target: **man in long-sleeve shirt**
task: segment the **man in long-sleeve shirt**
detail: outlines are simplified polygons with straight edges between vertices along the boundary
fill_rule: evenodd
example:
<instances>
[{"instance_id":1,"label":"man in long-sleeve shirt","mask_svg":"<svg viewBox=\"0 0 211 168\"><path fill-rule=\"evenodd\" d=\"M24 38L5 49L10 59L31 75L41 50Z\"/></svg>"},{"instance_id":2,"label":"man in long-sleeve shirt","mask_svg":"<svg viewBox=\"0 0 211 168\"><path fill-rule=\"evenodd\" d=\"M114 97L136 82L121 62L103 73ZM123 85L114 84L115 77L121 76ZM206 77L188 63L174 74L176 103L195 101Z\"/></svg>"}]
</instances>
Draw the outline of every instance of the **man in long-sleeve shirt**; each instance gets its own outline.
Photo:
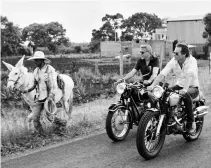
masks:
<instances>
[{"instance_id":1,"label":"man in long-sleeve shirt","mask_svg":"<svg viewBox=\"0 0 211 168\"><path fill-rule=\"evenodd\" d=\"M156 85L160 82L171 72L173 72L176 77L176 85L171 88L174 90L179 90L179 93L185 97L185 101L184 102L186 106L187 112L187 127L189 131L190 134L193 134L195 132L196 126L194 119L194 117L192 107L192 99L196 98L198 96L199 92L199 91L198 68L196 59L191 55L189 54L189 50L187 45L182 43L178 43L174 51L174 56L161 72L152 84L152 85L147 88L151 91L154 87Z\"/></svg>"},{"instance_id":2,"label":"man in long-sleeve shirt","mask_svg":"<svg viewBox=\"0 0 211 168\"><path fill-rule=\"evenodd\" d=\"M57 73L54 68L50 65L49 66L50 61L45 57L44 53L40 51L37 51L33 54L35 55L27 60L34 60L34 62L36 65L36 67L34 71L35 82L35 86L37 89L37 93L35 97L35 105L31 107L32 109L32 113L28 116L28 120L31 121L33 121L35 129L38 133L42 134L43 132L42 126L40 122L41 111L44 109L44 103L47 99L51 99L54 101L55 96L56 92L56 89L58 89L57 80ZM60 120L56 117L55 116L54 124L59 124L60 122Z\"/></svg>"},{"instance_id":3,"label":"man in long-sleeve shirt","mask_svg":"<svg viewBox=\"0 0 211 168\"><path fill-rule=\"evenodd\" d=\"M54 98L53 97L55 96L57 83L56 84L57 79L56 81L57 74L55 70L51 65L45 64L41 67L37 67L34 71L35 80L38 82L38 93L37 98L40 102L48 97ZM38 58L35 62L35 63L38 62ZM44 60L39 60L42 62L44 62Z\"/></svg>"}]
</instances>

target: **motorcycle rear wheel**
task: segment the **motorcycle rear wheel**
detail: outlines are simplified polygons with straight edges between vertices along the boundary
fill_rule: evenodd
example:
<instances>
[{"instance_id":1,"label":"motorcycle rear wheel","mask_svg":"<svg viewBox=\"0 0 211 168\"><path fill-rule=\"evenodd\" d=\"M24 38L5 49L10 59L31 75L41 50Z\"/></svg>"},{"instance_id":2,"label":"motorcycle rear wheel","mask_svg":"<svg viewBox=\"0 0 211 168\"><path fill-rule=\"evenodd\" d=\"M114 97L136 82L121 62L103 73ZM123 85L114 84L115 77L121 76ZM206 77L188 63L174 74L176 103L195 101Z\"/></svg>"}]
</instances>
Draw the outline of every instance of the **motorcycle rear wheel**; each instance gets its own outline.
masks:
<instances>
[{"instance_id":1,"label":"motorcycle rear wheel","mask_svg":"<svg viewBox=\"0 0 211 168\"><path fill-rule=\"evenodd\" d=\"M130 121L129 117L130 117L128 114L127 121L123 121L123 117L126 109L120 108L119 108L114 112L108 112L106 120L106 131L109 138L114 141L120 141L124 140L127 136L130 130L129 121Z\"/></svg>"},{"instance_id":2,"label":"motorcycle rear wheel","mask_svg":"<svg viewBox=\"0 0 211 168\"><path fill-rule=\"evenodd\" d=\"M155 137L156 132L158 123L159 121L159 114L160 113L156 112L147 111L143 116L139 124L137 132L136 144L139 154L144 158L148 160L156 157L159 153L163 146L165 139L165 129L162 129L161 127L161 134L157 137Z\"/></svg>"},{"instance_id":3,"label":"motorcycle rear wheel","mask_svg":"<svg viewBox=\"0 0 211 168\"><path fill-rule=\"evenodd\" d=\"M187 132L183 134L184 139L189 142L193 141L197 139L198 139L199 135L200 136L203 126L204 121L204 117L202 117L194 119L196 120L196 131L194 135L191 135L188 133Z\"/></svg>"}]
</instances>

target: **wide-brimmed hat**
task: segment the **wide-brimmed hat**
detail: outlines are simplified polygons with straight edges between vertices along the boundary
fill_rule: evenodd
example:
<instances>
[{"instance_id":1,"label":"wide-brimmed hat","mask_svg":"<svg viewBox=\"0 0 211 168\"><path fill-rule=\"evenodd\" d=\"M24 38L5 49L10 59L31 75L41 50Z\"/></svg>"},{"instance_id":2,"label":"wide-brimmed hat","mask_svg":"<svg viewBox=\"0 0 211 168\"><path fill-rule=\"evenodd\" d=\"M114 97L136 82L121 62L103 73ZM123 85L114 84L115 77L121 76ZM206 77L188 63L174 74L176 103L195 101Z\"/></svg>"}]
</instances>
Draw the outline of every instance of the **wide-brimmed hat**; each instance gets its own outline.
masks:
<instances>
[{"instance_id":1,"label":"wide-brimmed hat","mask_svg":"<svg viewBox=\"0 0 211 168\"><path fill-rule=\"evenodd\" d=\"M193 48L197 48L196 47L195 45L190 45L189 43L188 47L189 49Z\"/></svg>"},{"instance_id":2,"label":"wide-brimmed hat","mask_svg":"<svg viewBox=\"0 0 211 168\"><path fill-rule=\"evenodd\" d=\"M36 51L32 57L26 60L31 60L40 59L47 60L45 61L50 62L50 60L46 58L43 52L41 51Z\"/></svg>"}]
</instances>

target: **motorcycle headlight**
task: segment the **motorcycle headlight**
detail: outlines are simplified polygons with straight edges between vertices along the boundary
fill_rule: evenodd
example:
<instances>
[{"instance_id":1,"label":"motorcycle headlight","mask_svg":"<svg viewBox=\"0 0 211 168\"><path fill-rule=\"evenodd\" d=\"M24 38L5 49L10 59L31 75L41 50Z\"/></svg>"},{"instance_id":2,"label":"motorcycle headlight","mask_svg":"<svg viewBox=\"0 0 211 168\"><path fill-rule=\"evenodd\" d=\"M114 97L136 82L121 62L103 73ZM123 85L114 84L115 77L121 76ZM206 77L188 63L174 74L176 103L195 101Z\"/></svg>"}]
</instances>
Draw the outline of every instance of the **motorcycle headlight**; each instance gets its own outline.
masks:
<instances>
[{"instance_id":1,"label":"motorcycle headlight","mask_svg":"<svg viewBox=\"0 0 211 168\"><path fill-rule=\"evenodd\" d=\"M147 104L148 109L149 108L151 108L151 103L149 101Z\"/></svg>"},{"instance_id":2,"label":"motorcycle headlight","mask_svg":"<svg viewBox=\"0 0 211 168\"><path fill-rule=\"evenodd\" d=\"M157 85L158 86L155 86L153 90L153 94L156 98L160 98L162 95L164 91L164 90L161 86Z\"/></svg>"},{"instance_id":3,"label":"motorcycle headlight","mask_svg":"<svg viewBox=\"0 0 211 168\"><path fill-rule=\"evenodd\" d=\"M123 93L126 86L126 84L125 83L121 83L116 86L117 93L122 94Z\"/></svg>"}]
</instances>

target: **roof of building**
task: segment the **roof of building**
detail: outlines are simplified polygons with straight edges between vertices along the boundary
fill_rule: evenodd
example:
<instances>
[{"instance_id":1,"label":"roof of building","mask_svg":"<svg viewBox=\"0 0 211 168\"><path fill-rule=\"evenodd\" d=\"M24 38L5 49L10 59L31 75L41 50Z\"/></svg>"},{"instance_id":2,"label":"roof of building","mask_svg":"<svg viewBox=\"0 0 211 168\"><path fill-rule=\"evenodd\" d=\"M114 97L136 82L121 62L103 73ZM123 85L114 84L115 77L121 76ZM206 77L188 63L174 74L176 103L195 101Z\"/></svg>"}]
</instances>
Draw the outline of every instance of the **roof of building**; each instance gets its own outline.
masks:
<instances>
[{"instance_id":1,"label":"roof of building","mask_svg":"<svg viewBox=\"0 0 211 168\"><path fill-rule=\"evenodd\" d=\"M166 21L168 22L183 21L200 20L203 20L203 17L206 15L190 15L188 16L182 16L175 18L171 18Z\"/></svg>"}]
</instances>

